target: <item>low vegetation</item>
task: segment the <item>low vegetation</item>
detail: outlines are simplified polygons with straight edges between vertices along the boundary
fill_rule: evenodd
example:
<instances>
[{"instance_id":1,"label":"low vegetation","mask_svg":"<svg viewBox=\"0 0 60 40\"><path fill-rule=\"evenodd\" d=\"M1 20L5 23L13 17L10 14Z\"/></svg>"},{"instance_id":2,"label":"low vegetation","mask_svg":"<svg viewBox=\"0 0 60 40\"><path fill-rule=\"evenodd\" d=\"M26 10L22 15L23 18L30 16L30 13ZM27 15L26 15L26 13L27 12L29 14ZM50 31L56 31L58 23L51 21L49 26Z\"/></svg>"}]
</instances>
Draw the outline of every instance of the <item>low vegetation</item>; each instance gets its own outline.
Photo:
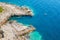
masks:
<instances>
[{"instance_id":1,"label":"low vegetation","mask_svg":"<svg viewBox=\"0 0 60 40\"><path fill-rule=\"evenodd\" d=\"M3 12L4 9L0 6L0 13Z\"/></svg>"}]
</instances>

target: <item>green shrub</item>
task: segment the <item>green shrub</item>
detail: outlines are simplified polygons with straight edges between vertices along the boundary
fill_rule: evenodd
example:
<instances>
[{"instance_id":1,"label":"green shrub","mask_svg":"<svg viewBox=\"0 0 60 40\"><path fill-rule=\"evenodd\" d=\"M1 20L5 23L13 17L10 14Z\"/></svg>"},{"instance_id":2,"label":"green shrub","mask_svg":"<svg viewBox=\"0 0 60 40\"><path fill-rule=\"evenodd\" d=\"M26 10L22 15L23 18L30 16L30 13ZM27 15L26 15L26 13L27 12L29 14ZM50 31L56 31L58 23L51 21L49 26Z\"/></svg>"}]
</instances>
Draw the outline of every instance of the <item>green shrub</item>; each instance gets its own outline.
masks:
<instances>
[{"instance_id":1,"label":"green shrub","mask_svg":"<svg viewBox=\"0 0 60 40\"><path fill-rule=\"evenodd\" d=\"M0 13L3 12L4 9L0 6Z\"/></svg>"}]
</instances>

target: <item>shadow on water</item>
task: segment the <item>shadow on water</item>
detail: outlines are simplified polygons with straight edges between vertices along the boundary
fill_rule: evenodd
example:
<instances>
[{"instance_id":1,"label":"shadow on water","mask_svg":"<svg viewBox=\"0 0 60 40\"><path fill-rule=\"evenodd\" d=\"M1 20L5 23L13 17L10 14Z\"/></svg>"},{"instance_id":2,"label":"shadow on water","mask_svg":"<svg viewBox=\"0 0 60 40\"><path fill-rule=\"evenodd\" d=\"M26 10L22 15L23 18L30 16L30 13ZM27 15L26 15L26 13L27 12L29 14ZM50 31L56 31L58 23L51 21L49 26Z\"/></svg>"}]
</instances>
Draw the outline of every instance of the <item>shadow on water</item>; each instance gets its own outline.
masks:
<instances>
[{"instance_id":1,"label":"shadow on water","mask_svg":"<svg viewBox=\"0 0 60 40\"><path fill-rule=\"evenodd\" d=\"M15 15L10 17L27 17L31 18L33 16L25 15L21 15L17 16Z\"/></svg>"},{"instance_id":2,"label":"shadow on water","mask_svg":"<svg viewBox=\"0 0 60 40\"><path fill-rule=\"evenodd\" d=\"M32 16L26 15L18 15L20 16L15 15L13 16L11 16L9 20L17 19L17 18L21 19L25 18L28 19L32 18Z\"/></svg>"}]
</instances>

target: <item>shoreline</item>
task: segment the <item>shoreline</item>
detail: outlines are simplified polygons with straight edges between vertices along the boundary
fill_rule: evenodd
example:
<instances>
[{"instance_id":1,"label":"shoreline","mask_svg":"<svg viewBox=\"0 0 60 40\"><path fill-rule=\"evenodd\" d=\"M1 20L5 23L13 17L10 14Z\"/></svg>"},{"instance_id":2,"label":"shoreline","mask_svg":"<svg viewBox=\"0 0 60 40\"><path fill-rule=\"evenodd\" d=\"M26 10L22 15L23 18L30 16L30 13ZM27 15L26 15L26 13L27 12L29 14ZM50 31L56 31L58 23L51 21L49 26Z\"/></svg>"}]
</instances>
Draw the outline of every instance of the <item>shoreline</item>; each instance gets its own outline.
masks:
<instances>
[{"instance_id":1,"label":"shoreline","mask_svg":"<svg viewBox=\"0 0 60 40\"><path fill-rule=\"evenodd\" d=\"M28 15L28 16L33 16L33 14L32 11L28 8L23 6L23 7L16 6L11 4L2 3L0 2L0 6L2 6L4 10L3 10L3 12L0 14L0 26L1 26L1 32L0 32L0 37L2 40L27 40L28 38L25 37L24 35L28 34L34 31L36 29L32 25L29 25L29 27L26 26L24 24L18 23L18 22L13 20L13 21L10 21L8 20L11 16L17 15L18 17L19 15ZM2 38L3 35L5 36ZM3 32L2 31L3 31ZM1 32L2 32L2 33ZM29 35L28 35L29 36ZM21 37L20 37L21 36ZM18 37L18 38L17 38Z\"/></svg>"}]
</instances>

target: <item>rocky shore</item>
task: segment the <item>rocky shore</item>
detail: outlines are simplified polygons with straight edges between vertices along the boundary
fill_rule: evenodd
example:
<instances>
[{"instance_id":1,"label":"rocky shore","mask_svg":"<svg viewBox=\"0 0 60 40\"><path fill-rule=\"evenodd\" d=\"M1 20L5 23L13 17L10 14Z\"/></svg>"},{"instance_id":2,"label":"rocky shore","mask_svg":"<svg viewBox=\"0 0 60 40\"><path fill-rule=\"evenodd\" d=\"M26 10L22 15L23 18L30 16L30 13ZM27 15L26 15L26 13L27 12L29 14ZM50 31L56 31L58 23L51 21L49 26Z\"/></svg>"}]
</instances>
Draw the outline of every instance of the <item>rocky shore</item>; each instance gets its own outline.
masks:
<instances>
[{"instance_id":1,"label":"rocky shore","mask_svg":"<svg viewBox=\"0 0 60 40\"><path fill-rule=\"evenodd\" d=\"M33 16L33 12L28 8L23 6L21 7L11 4L5 3L0 2L0 7L4 8L2 9L4 10L0 12L0 40L29 40L29 33L30 33L36 29L31 25L29 27L24 25L24 24L18 22L13 20L14 21L8 21L8 20L10 17L15 15L20 16L24 15Z\"/></svg>"}]
</instances>

